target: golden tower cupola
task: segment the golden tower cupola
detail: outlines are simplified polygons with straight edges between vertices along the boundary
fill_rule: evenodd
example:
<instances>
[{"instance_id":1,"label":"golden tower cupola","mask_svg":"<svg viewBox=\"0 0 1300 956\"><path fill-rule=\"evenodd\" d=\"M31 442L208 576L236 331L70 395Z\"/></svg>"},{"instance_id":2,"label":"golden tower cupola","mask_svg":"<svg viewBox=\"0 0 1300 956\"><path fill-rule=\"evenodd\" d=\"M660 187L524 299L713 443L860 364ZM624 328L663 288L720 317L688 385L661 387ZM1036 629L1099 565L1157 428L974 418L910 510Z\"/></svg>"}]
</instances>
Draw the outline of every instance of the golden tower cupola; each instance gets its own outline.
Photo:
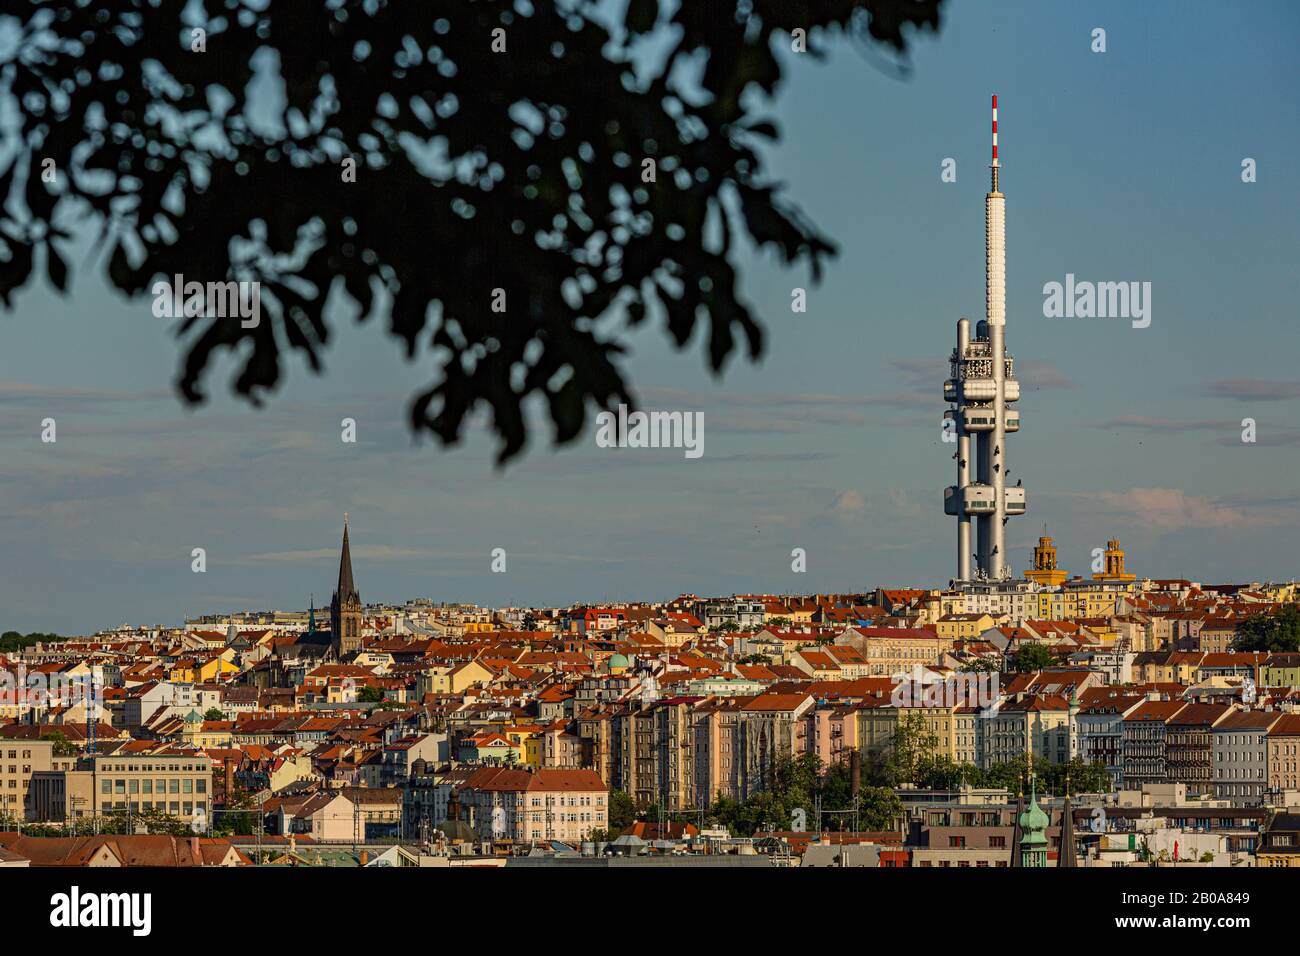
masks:
<instances>
[{"instance_id":1,"label":"golden tower cupola","mask_svg":"<svg viewBox=\"0 0 1300 956\"><path fill-rule=\"evenodd\" d=\"M1095 581L1132 581L1137 578L1135 574L1125 572L1125 552L1121 549L1118 539L1109 539L1104 554L1104 572L1092 574Z\"/></svg>"},{"instance_id":2,"label":"golden tower cupola","mask_svg":"<svg viewBox=\"0 0 1300 956\"><path fill-rule=\"evenodd\" d=\"M1025 572L1025 578L1046 587L1054 587L1060 585L1068 577L1068 572L1057 567L1057 550L1051 537L1046 535L1046 527L1043 535L1038 539L1038 544L1033 550L1033 567Z\"/></svg>"}]
</instances>

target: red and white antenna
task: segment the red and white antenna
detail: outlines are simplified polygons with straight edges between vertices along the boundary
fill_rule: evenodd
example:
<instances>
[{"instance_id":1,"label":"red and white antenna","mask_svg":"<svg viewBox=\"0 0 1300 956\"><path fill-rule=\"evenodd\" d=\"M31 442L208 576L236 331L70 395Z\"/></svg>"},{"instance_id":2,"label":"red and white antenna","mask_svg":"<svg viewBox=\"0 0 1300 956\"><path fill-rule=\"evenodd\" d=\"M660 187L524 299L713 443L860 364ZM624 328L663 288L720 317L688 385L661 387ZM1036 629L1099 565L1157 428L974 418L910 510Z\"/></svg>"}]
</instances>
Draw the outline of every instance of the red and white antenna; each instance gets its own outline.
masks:
<instances>
[{"instance_id":1,"label":"red and white antenna","mask_svg":"<svg viewBox=\"0 0 1300 956\"><path fill-rule=\"evenodd\" d=\"M997 130L998 126L997 115L997 94L992 95L992 160L991 164L992 174L992 192L998 192L998 143Z\"/></svg>"}]
</instances>

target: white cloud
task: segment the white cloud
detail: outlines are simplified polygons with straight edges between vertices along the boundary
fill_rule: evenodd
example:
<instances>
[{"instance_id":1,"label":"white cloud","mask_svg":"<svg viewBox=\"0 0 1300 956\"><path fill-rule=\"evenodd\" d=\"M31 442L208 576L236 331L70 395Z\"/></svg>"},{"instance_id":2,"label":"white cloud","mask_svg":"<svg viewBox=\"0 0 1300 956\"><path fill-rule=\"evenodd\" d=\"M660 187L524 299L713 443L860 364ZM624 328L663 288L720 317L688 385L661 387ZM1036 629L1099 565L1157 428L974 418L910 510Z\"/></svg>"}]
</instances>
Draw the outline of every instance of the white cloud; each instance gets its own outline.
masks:
<instances>
[{"instance_id":1,"label":"white cloud","mask_svg":"<svg viewBox=\"0 0 1300 956\"><path fill-rule=\"evenodd\" d=\"M1190 495L1178 489L1166 488L1133 488L1123 492L1104 492L1093 496L1103 507L1144 527L1158 531L1204 528L1242 528L1253 527L1272 520L1266 516L1249 514L1240 508L1223 505L1206 496Z\"/></svg>"}]
</instances>

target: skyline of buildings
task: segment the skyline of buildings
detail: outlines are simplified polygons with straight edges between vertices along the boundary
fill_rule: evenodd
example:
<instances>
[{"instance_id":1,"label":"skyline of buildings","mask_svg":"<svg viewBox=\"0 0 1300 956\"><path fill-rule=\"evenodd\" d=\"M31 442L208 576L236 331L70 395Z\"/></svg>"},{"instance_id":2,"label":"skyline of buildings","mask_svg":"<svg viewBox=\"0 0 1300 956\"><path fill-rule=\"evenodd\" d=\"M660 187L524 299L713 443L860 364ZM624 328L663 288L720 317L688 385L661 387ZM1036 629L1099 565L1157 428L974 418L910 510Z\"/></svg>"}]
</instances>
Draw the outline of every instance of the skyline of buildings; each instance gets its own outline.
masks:
<instances>
[{"instance_id":1,"label":"skyline of buildings","mask_svg":"<svg viewBox=\"0 0 1300 956\"><path fill-rule=\"evenodd\" d=\"M186 627L39 643L0 660L46 676L102 674L104 693L72 702L35 696L0 700L0 755L13 750L14 766L0 762L0 816L23 819L28 835L0 826L0 862L72 866L68 833L178 822L204 841L168 865L440 865L505 865L526 857L551 866L610 853L745 856L764 866L818 865L830 847L855 847L840 866L909 867L1287 866L1300 864L1300 848L1287 843L1300 801L1300 653L1238 650L1251 618L1294 610L1297 584L1252 587L1137 578L1114 539L1099 573L1069 577L1045 535L1023 580L782 599L766 594L514 613L422 601L389 610L360 604L349 523L344 530L328 630L318 629L314 613L190 623ZM783 788L776 768L803 757L878 796L887 781L901 800L894 809L819 807L813 823L747 834L734 809ZM136 836L82 837L83 860L121 866ZM905 737L924 755L920 764L894 764ZM1027 670L1013 665L1036 647L1051 662Z\"/></svg>"},{"instance_id":2,"label":"skyline of buildings","mask_svg":"<svg viewBox=\"0 0 1300 956\"><path fill-rule=\"evenodd\" d=\"M952 573L952 522L936 509L953 446L940 441L936 387L947 375L937 343L963 307L975 307L987 279L972 250L975 188L986 189L988 91L1004 95L1001 131L1015 149L1001 160L1015 197L1007 286L1022 400L1030 410L1010 479L1033 476L1033 522L1009 522L1006 548L1019 569L1046 518L1068 564L1079 567L1115 533L1151 573L1216 581L1289 576L1300 498L1293 476L1297 382L1285 351L1295 310L1291 262L1296 214L1284 159L1298 152L1289 5L1265 5L1282 28L1265 36L1248 24L1192 15L1170 18L1155 4L1107 10L1108 52L1089 50L1090 17L1079 9L1015 1L994 11L954 4L939 38L919 41L910 80L899 83L848 51L821 62L782 53L788 80L771 110L784 140L768 148L773 175L842 248L820 285L752 253L734 263L770 343L762 364L734 363L718 383L693 345L676 353L648 320L628 364L645 407L703 411L709 440L701 459L685 461L679 451L598 448L589 433L554 455L539 441L500 477L493 470L490 444L476 429L457 450L413 445L405 424L409 393L428 386L429 368L403 362L375 328L331 308L324 377L291 359L282 389L256 412L220 394L199 411L182 410L171 391L178 360L170 328L142 302L126 302L91 272L79 269L66 299L35 283L16 293L0 367L0 531L15 556L0 583L5 628L73 632L147 616L169 621L226 606L267 606L315 590L331 575L341 511L366 529L366 560L384 562L368 596L444 595L485 604L562 603L703 591L852 590L866 582L943 581ZM1151 281L1156 303L1152 325L1041 315L1042 287L1067 277ZM788 570L793 547L808 551L808 587ZM512 556L507 575L487 573L495 547ZM208 573L189 573L192 548L208 549ZM39 443L40 421L58 420L58 444ZM791 289L808 291L808 313L790 313ZM341 419L357 421L357 444L339 442ZM1241 420L1257 420L1259 442L1243 446ZM1257 182L1241 182L1242 158L1258 161ZM1201 242L1208 221L1232 242ZM1223 117L1216 136L1205 137L1206 116ZM945 159L954 160L956 182L941 179ZM214 387L234 369L217 366Z\"/></svg>"}]
</instances>

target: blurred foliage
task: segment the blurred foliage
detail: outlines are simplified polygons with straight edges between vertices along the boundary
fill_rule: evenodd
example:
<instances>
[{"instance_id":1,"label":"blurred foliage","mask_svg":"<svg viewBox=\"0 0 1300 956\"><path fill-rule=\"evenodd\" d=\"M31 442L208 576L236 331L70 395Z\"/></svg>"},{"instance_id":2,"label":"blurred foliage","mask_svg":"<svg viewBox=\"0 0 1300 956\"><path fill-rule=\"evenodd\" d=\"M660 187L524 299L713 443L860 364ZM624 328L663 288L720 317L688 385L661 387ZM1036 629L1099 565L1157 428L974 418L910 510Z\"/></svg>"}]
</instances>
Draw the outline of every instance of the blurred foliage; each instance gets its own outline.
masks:
<instances>
[{"instance_id":1,"label":"blurred foliage","mask_svg":"<svg viewBox=\"0 0 1300 956\"><path fill-rule=\"evenodd\" d=\"M905 61L914 29L938 30L943 0L719 0L678 4L670 14L655 0L630 0L622 24L603 22L600 4L546 0L306 0L193 4L142 0L14 0L4 9L19 36L0 53L0 94L20 117L0 153L0 300L6 305L39 269L61 293L71 284L64 246L86 218L97 224L107 280L126 295L157 294L155 280L260 282L262 322L246 329L237 318L184 317L178 328L186 352L176 386L186 402L202 402L204 376L214 355L228 349L240 365L233 390L258 404L282 376L282 350L296 351L319 373L327 341L326 300L344 295L363 321L382 314L410 360L423 355L434 377L410 407L411 428L454 444L469 414L485 408L503 462L525 447L525 399L543 397L559 444L580 435L589 412L635 401L620 366L627 328L654 318L681 349L702 326L709 367L718 374L741 338L751 359L763 351L761 328L740 294L731 254L752 242L786 263L807 262L815 280L833 247L765 175L760 143L780 138L776 124L755 112L776 94L793 29L806 30L807 56L820 57L842 36ZM656 163L656 182L642 181L646 159ZM496 289L504 292L506 312L492 310ZM344 182L346 161L355 160L355 182Z\"/></svg>"}]
</instances>

